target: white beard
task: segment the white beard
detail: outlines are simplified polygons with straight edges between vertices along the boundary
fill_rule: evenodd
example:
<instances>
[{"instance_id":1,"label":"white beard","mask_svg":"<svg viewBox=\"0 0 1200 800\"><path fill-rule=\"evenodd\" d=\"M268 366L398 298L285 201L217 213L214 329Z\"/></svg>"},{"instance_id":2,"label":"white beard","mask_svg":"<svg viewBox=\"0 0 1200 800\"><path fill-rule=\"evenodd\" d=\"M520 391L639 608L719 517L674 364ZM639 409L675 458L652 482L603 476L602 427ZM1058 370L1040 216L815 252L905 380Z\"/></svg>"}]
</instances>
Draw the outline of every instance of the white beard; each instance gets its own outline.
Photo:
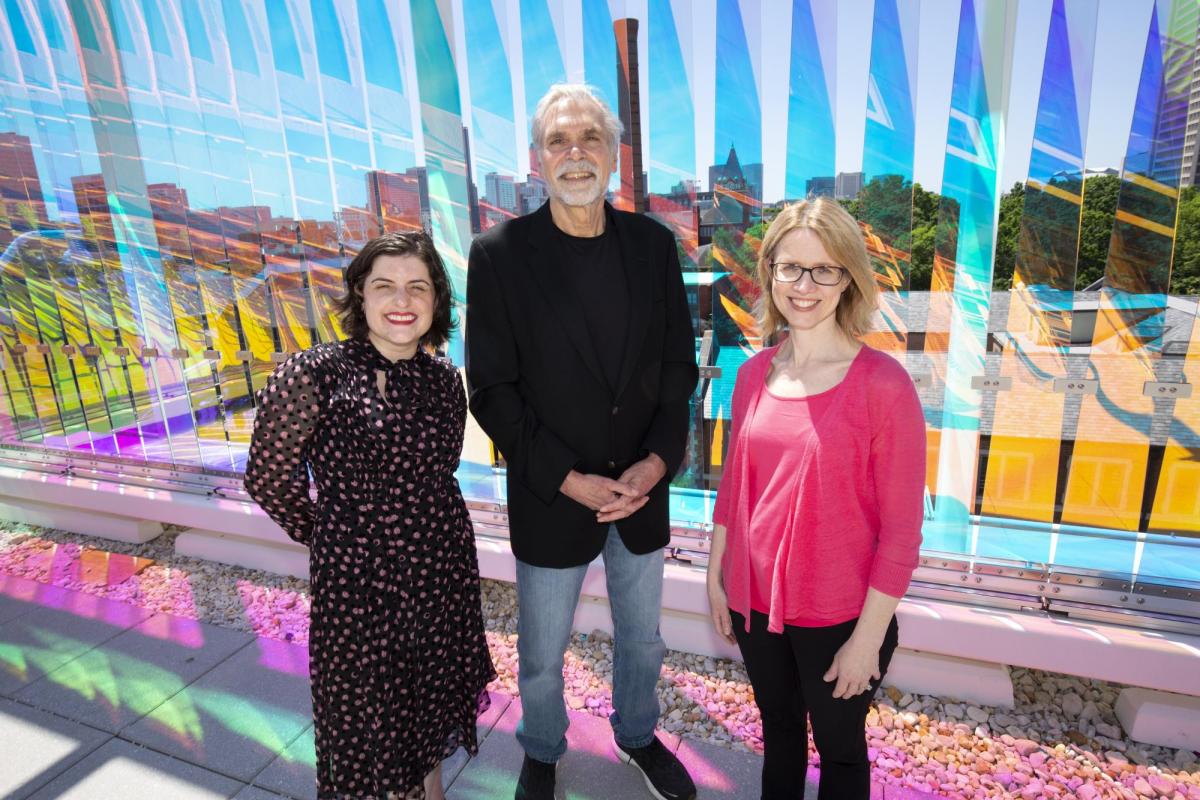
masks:
<instances>
[{"instance_id":1,"label":"white beard","mask_svg":"<svg viewBox=\"0 0 1200 800\"><path fill-rule=\"evenodd\" d=\"M547 182L549 195L566 206L577 207L585 207L591 205L604 196L607 186L593 165L586 162L567 162L560 167L554 180ZM585 187L573 188L562 184L562 175L571 172L585 172L593 174L593 181L591 185Z\"/></svg>"}]
</instances>

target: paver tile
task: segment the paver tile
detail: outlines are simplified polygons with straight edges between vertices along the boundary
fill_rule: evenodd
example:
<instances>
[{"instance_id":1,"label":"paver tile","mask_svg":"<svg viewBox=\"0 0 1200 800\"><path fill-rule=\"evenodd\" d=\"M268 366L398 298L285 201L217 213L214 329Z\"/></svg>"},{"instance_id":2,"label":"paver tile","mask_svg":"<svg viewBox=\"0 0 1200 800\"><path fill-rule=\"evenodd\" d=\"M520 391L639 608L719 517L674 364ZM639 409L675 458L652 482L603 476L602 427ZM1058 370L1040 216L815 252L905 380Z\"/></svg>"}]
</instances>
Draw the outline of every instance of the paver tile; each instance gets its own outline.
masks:
<instances>
[{"instance_id":1,"label":"paver tile","mask_svg":"<svg viewBox=\"0 0 1200 800\"><path fill-rule=\"evenodd\" d=\"M286 796L273 793L252 785L248 785L242 789L239 793L234 796L233 800L291 800Z\"/></svg>"},{"instance_id":2,"label":"paver tile","mask_svg":"<svg viewBox=\"0 0 1200 800\"><path fill-rule=\"evenodd\" d=\"M138 625L97 646L15 693L15 699L115 733L149 713L253 639L253 635L170 615L156 614Z\"/></svg>"},{"instance_id":3,"label":"paver tile","mask_svg":"<svg viewBox=\"0 0 1200 800\"><path fill-rule=\"evenodd\" d=\"M506 694L498 692L491 692L491 706L477 719L477 735L480 746L509 708L513 698ZM443 787L447 788L451 786L468 763L470 759L465 749L461 748L443 762Z\"/></svg>"},{"instance_id":4,"label":"paver tile","mask_svg":"<svg viewBox=\"0 0 1200 800\"><path fill-rule=\"evenodd\" d=\"M135 606L53 587L45 587L46 591L40 592L37 600L39 607L30 610L0 625L0 695L9 696L127 629L144 621L153 612Z\"/></svg>"},{"instance_id":5,"label":"paver tile","mask_svg":"<svg viewBox=\"0 0 1200 800\"><path fill-rule=\"evenodd\" d=\"M749 752L732 750L715 744L684 738L680 743L676 753L693 778L700 798L756 798L760 794L762 761L760 756ZM815 797L815 787L808 796Z\"/></svg>"},{"instance_id":6,"label":"paver tile","mask_svg":"<svg viewBox=\"0 0 1200 800\"><path fill-rule=\"evenodd\" d=\"M0 699L0 777L0 797L21 800L31 794L109 739L110 734L7 700Z\"/></svg>"},{"instance_id":7,"label":"paver tile","mask_svg":"<svg viewBox=\"0 0 1200 800\"><path fill-rule=\"evenodd\" d=\"M312 721L306 648L259 637L123 731L122 737L248 783L289 746Z\"/></svg>"},{"instance_id":8,"label":"paver tile","mask_svg":"<svg viewBox=\"0 0 1200 800\"><path fill-rule=\"evenodd\" d=\"M40 587L45 585L31 580L0 574L0 625L38 606L36 600Z\"/></svg>"},{"instance_id":9,"label":"paver tile","mask_svg":"<svg viewBox=\"0 0 1200 800\"><path fill-rule=\"evenodd\" d=\"M113 738L68 769L32 796L32 800L96 800L100 798L118 798L124 800L224 800L239 791L239 783L226 777L119 739Z\"/></svg>"},{"instance_id":10,"label":"paver tile","mask_svg":"<svg viewBox=\"0 0 1200 800\"><path fill-rule=\"evenodd\" d=\"M315 800L317 795L315 767L316 763L314 731L311 726L306 729L273 761L253 780L253 785L302 800Z\"/></svg>"},{"instance_id":11,"label":"paver tile","mask_svg":"<svg viewBox=\"0 0 1200 800\"><path fill-rule=\"evenodd\" d=\"M569 712L568 751L559 763L557 782L567 800L611 800L615 798L639 798L647 795L642 779L637 770L618 761L611 748L612 734L608 721L585 713ZM447 797L451 800L488 800L512 796L523 758L523 751L515 737L515 727L520 718L520 699L515 697L481 745L479 756L468 763L450 787ZM674 748L678 741L668 734L661 734L668 746Z\"/></svg>"}]
</instances>

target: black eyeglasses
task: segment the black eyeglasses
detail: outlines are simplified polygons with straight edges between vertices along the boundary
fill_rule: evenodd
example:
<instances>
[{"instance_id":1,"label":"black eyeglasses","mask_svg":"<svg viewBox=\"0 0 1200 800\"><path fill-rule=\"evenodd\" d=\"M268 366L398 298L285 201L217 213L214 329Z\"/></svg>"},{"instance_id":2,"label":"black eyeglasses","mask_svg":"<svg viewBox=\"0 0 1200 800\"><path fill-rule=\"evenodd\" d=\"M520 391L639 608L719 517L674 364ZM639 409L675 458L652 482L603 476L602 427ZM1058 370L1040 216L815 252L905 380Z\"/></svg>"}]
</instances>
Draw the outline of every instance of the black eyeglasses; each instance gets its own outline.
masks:
<instances>
[{"instance_id":1,"label":"black eyeglasses","mask_svg":"<svg viewBox=\"0 0 1200 800\"><path fill-rule=\"evenodd\" d=\"M831 265L818 265L807 267L798 264L786 262L771 262L771 274L775 280L782 283L793 283L798 281L807 273L815 284L825 286L835 286L842 282L847 271L842 267Z\"/></svg>"}]
</instances>

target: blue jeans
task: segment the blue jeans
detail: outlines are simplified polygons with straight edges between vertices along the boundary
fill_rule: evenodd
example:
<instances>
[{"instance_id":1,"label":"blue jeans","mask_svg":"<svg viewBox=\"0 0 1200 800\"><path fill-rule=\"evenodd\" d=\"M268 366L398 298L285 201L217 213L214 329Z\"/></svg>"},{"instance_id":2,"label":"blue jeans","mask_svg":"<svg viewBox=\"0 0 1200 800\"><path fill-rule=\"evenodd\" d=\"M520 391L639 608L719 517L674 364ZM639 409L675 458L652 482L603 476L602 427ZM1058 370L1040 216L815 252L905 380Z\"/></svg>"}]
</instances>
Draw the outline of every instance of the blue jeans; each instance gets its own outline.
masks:
<instances>
[{"instance_id":1,"label":"blue jeans","mask_svg":"<svg viewBox=\"0 0 1200 800\"><path fill-rule=\"evenodd\" d=\"M516 571L519 608L518 631L518 686L524 713L515 734L529 758L553 764L566 752L568 720L564 696L563 663L587 565L560 569L536 567L517 560ZM610 718L616 740L627 749L650 744L661 711L655 691L666 649L659 630L664 564L662 549L643 555L633 555L624 545L614 525L610 527L602 554L614 628L613 685L612 700L614 711Z\"/></svg>"}]
</instances>

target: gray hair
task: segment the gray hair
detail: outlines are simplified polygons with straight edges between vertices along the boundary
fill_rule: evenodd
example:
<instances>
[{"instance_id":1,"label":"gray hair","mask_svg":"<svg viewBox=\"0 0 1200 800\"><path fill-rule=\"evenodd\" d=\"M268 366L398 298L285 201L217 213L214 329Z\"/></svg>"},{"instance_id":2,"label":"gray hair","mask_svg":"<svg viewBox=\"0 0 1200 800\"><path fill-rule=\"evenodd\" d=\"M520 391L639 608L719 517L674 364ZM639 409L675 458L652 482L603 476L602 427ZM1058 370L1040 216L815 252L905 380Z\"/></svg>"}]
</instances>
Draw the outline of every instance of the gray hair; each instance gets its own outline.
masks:
<instances>
[{"instance_id":1,"label":"gray hair","mask_svg":"<svg viewBox=\"0 0 1200 800\"><path fill-rule=\"evenodd\" d=\"M612 152L616 154L623 129L623 123L600 98L595 88L585 83L561 83L552 85L538 103L534 113L532 124L532 144L540 150L548 118L553 110L558 106L565 103L594 106L598 113L602 127L608 135Z\"/></svg>"}]
</instances>

